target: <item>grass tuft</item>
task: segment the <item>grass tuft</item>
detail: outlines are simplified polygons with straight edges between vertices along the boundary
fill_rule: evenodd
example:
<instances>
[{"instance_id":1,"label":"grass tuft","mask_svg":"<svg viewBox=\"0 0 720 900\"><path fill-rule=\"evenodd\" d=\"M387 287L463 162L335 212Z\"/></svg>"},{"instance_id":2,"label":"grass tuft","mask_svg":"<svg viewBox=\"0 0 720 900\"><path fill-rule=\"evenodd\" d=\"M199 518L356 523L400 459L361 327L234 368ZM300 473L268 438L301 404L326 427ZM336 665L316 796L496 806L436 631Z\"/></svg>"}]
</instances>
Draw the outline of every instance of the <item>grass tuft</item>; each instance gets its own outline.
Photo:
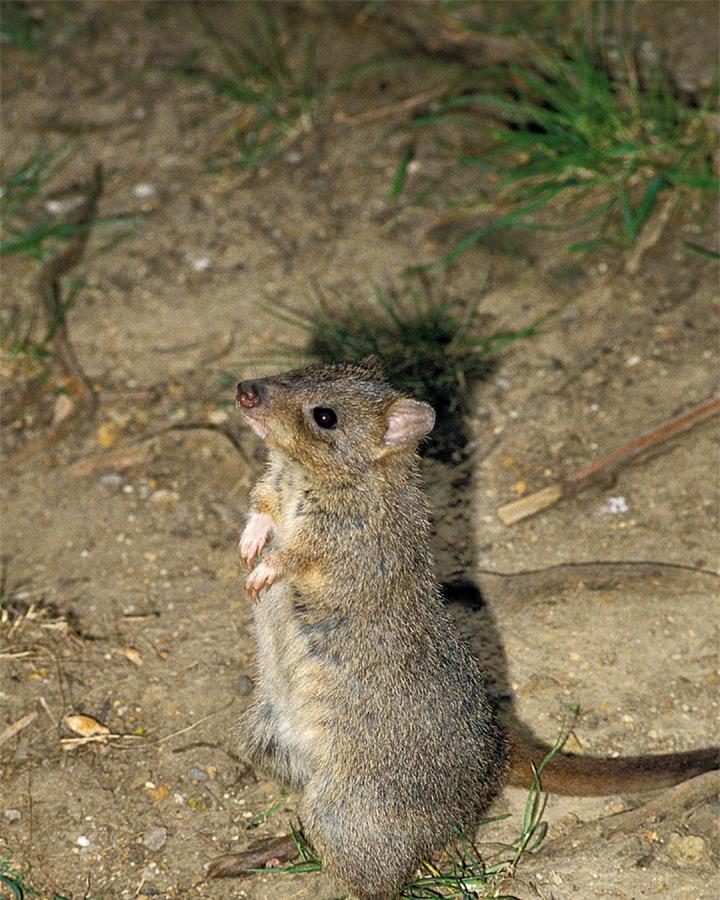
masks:
<instances>
[{"instance_id":1,"label":"grass tuft","mask_svg":"<svg viewBox=\"0 0 720 900\"><path fill-rule=\"evenodd\" d=\"M238 103L242 109L229 136L230 149L222 151L217 161L221 165L253 172L285 151L300 137L314 128L317 110L324 100L356 76L371 69L382 60L374 57L345 70L335 77L320 78L316 64L316 42L309 38L302 47L297 46L291 25L269 3L257 2L243 5L244 38L239 42L229 41L197 4L189 7L194 23L221 63L220 72L189 64L175 73L206 84L217 94Z\"/></svg>"},{"instance_id":2,"label":"grass tuft","mask_svg":"<svg viewBox=\"0 0 720 900\"><path fill-rule=\"evenodd\" d=\"M124 226L133 225L142 220L137 216L124 216L98 219L88 224L76 224L66 221L57 222L50 218L40 218L40 211L48 189L56 180L73 156L73 148L67 144L48 151L39 143L34 152L3 180L0 189L0 255L23 254L40 263L59 251L63 243L75 236L79 232L100 226ZM130 232L122 231L109 239L107 243L96 251L95 255L105 252L127 237Z\"/></svg>"},{"instance_id":3,"label":"grass tuft","mask_svg":"<svg viewBox=\"0 0 720 900\"><path fill-rule=\"evenodd\" d=\"M473 3L466 0L445 0L444 7L451 17L456 12L461 14L451 20L458 29L481 34L508 37L545 34L558 27L560 18L567 8L569 0L537 0L530 4ZM469 9L480 14L478 18L472 18L465 13Z\"/></svg>"},{"instance_id":4,"label":"grass tuft","mask_svg":"<svg viewBox=\"0 0 720 900\"><path fill-rule=\"evenodd\" d=\"M59 254L68 241L99 226L130 226L142 220L136 216L93 219L87 222L74 222L72 210L62 222L45 217L45 202L49 193L56 193L58 177L72 158L73 149L67 144L48 151L39 143L34 152L3 180L0 189L0 255L23 255L42 267ZM67 278L54 315L41 336L37 336L39 318L37 308L31 307L10 306L0 310L0 346L7 348L14 357L25 355L39 359L47 356L49 347L57 332L65 323L67 315L82 290L98 288L82 279ZM108 252L131 234L130 229L120 228L95 250L93 257Z\"/></svg>"},{"instance_id":5,"label":"grass tuft","mask_svg":"<svg viewBox=\"0 0 720 900\"><path fill-rule=\"evenodd\" d=\"M501 900L505 896L497 893L497 884L500 879L512 875L526 853L533 853L545 838L548 824L542 820L545 801L542 793L541 774L545 767L561 749L568 735L566 720L557 739L537 768L533 765L533 784L529 791L524 811L521 831L518 837L512 844L504 845L487 857L483 857L473 842L460 832L454 846L447 851L448 870L443 872L431 863L424 862L423 866L427 872L406 886L401 896L405 900L429 900L433 898L495 898ZM508 818L507 815L480 820L478 827Z\"/></svg>"},{"instance_id":6,"label":"grass tuft","mask_svg":"<svg viewBox=\"0 0 720 900\"><path fill-rule=\"evenodd\" d=\"M539 228L591 233L587 239L572 241L570 251L587 251L610 245L625 247L637 240L662 195L675 194L680 208L697 221L696 212L720 184L711 166L716 141L710 116L718 98L717 88L697 108L681 99L660 67L652 74L643 73L632 52L620 44L612 60L584 41L575 46L532 42L532 63L493 67L468 73L440 103L408 126L417 141L421 133L430 133L449 164L443 180L423 190L415 203L439 196L449 205L474 216L480 203L491 198L497 211L480 226L470 229L442 258L448 264L491 233L513 228ZM461 169L477 171L481 186L465 198L441 197L449 175ZM402 158L392 188L394 197L401 192L404 172Z\"/></svg>"},{"instance_id":7,"label":"grass tuft","mask_svg":"<svg viewBox=\"0 0 720 900\"><path fill-rule=\"evenodd\" d=\"M274 354L263 360L247 361L245 365L297 363L311 359L321 362L357 362L374 355L380 360L389 382L399 390L430 403L438 409L453 413L464 406L467 387L470 380L487 375L494 357L515 341L533 336L546 316L520 329L478 334L481 318L478 312L482 289L471 303L442 297L425 282L419 291L412 283L404 282L399 288L384 290L375 285L370 309L362 310L341 294L333 294L334 303L318 291L308 297L311 310L307 315L275 307L268 311L283 322L306 333L308 342L302 352L287 346L283 354Z\"/></svg>"},{"instance_id":8,"label":"grass tuft","mask_svg":"<svg viewBox=\"0 0 720 900\"><path fill-rule=\"evenodd\" d=\"M312 81L313 63L313 47L307 45L302 72L294 71L288 59L287 40L272 9L267 4L253 3L245 6L244 40L236 45L227 40L195 5L189 7L197 28L215 51L222 64L222 74L188 66L179 73L207 84L215 93L241 104L244 108L230 137L232 149L222 161L252 171L276 156L310 126L313 111L318 98Z\"/></svg>"},{"instance_id":9,"label":"grass tuft","mask_svg":"<svg viewBox=\"0 0 720 900\"><path fill-rule=\"evenodd\" d=\"M437 420L430 439L420 450L444 461L457 461L456 452L462 451L469 439L463 414L469 410L469 389L472 382L486 378L493 370L497 356L516 341L532 337L553 313L541 316L520 329L482 333L483 316L477 312L483 291L470 303L441 296L425 279L420 290L407 280L399 288L384 290L375 285L370 307L362 310L340 293L333 294L332 301L318 290L308 296L309 313L295 312L282 307L268 307L267 311L282 322L306 334L306 342L303 350L281 341L275 341L275 349L264 358L240 360L239 368L296 366L312 362L359 362L372 356L380 361L387 381L402 393L430 403L436 411ZM234 376L224 373L221 377L230 385Z\"/></svg>"},{"instance_id":10,"label":"grass tuft","mask_svg":"<svg viewBox=\"0 0 720 900\"><path fill-rule=\"evenodd\" d=\"M0 190L0 255L23 252L41 263L47 251L47 242L57 238L72 236L72 227L48 219L33 223L29 221L37 212L45 189L62 171L69 161L71 152L67 145L48 152L40 143L34 152L3 180Z\"/></svg>"}]
</instances>

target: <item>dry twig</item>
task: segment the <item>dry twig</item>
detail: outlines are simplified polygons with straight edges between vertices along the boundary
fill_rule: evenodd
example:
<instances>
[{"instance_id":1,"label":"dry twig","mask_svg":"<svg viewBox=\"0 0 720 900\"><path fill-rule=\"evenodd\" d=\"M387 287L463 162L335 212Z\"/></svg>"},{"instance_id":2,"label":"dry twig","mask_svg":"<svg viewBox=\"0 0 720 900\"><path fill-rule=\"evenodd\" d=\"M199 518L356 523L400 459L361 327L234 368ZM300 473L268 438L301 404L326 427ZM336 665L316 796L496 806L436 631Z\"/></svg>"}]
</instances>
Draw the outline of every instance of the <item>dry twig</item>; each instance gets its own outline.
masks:
<instances>
[{"instance_id":1,"label":"dry twig","mask_svg":"<svg viewBox=\"0 0 720 900\"><path fill-rule=\"evenodd\" d=\"M37 716L37 712L32 712L6 728L4 730L0 735L0 745L14 737L31 724Z\"/></svg>"},{"instance_id":2,"label":"dry twig","mask_svg":"<svg viewBox=\"0 0 720 900\"><path fill-rule=\"evenodd\" d=\"M345 125L355 125L364 124L399 114L403 114L443 97L449 89L449 85L441 85L404 99L384 106L377 107L355 114L348 114L342 111L338 111L333 114L332 118L335 123Z\"/></svg>"},{"instance_id":3,"label":"dry twig","mask_svg":"<svg viewBox=\"0 0 720 900\"><path fill-rule=\"evenodd\" d=\"M243 458L247 461L247 454L239 439L231 428L223 424L208 422L181 422L164 427L115 449L80 457L68 465L66 469L67 473L76 477L82 477L94 474L98 469L106 469L116 471L128 469L146 462L150 454L149 442L174 431L192 431L205 430L221 434L228 440Z\"/></svg>"},{"instance_id":4,"label":"dry twig","mask_svg":"<svg viewBox=\"0 0 720 900\"><path fill-rule=\"evenodd\" d=\"M513 524L555 504L562 498L572 496L579 493L598 481L606 479L618 469L648 450L660 445L720 412L720 394L692 408L689 412L667 421L657 428L640 435L628 443L569 476L563 481L550 485L539 491L502 506L496 512L505 526Z\"/></svg>"},{"instance_id":5,"label":"dry twig","mask_svg":"<svg viewBox=\"0 0 720 900\"><path fill-rule=\"evenodd\" d=\"M65 249L43 265L37 280L37 285L49 328L52 334L51 345L67 375L77 381L83 401L94 404L96 400L92 385L80 363L70 340L66 322L67 304L63 297L61 278L82 260L103 187L102 165L98 163L94 168L92 181L86 198L67 222L77 229Z\"/></svg>"}]
</instances>

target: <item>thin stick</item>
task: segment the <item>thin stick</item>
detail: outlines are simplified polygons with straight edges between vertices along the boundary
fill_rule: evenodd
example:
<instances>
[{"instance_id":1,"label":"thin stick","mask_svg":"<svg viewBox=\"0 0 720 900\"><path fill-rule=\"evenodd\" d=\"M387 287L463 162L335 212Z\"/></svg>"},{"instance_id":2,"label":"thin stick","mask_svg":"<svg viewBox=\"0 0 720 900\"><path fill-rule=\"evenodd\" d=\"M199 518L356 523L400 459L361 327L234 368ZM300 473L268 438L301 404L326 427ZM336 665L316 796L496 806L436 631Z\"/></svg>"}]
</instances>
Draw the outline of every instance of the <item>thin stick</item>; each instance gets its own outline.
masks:
<instances>
[{"instance_id":1,"label":"thin stick","mask_svg":"<svg viewBox=\"0 0 720 900\"><path fill-rule=\"evenodd\" d=\"M37 716L37 712L32 712L8 727L0 734L0 745L1 745L18 734L32 723Z\"/></svg>"},{"instance_id":2,"label":"thin stick","mask_svg":"<svg viewBox=\"0 0 720 900\"><path fill-rule=\"evenodd\" d=\"M126 469L144 463L150 451L149 443L174 431L197 431L204 430L219 433L227 439L247 462L247 455L242 443L229 426L208 422L182 422L163 427L151 433L115 449L80 457L67 465L66 470L71 476L81 477L90 475L100 468L112 469L116 471Z\"/></svg>"},{"instance_id":3,"label":"thin stick","mask_svg":"<svg viewBox=\"0 0 720 900\"><path fill-rule=\"evenodd\" d=\"M93 221L96 215L103 184L102 166L98 163L94 168L92 181L87 196L68 223L78 228L66 248L43 266L38 277L37 285L46 315L48 327L52 333L52 345L66 373L79 382L84 400L96 401L92 385L81 365L70 340L66 322L67 308L62 295L61 278L82 260Z\"/></svg>"},{"instance_id":4,"label":"thin stick","mask_svg":"<svg viewBox=\"0 0 720 900\"><path fill-rule=\"evenodd\" d=\"M364 124L401 113L405 113L418 107L439 99L447 93L450 85L442 85L404 99L400 101L354 114L348 114L340 110L334 113L332 118L335 123L345 125L355 125Z\"/></svg>"},{"instance_id":5,"label":"thin stick","mask_svg":"<svg viewBox=\"0 0 720 900\"><path fill-rule=\"evenodd\" d=\"M61 278L82 260L103 187L102 165L98 163L94 168L92 181L86 198L67 223L76 229L66 248L43 265L38 276L36 284L47 322L47 340L51 345L65 373L75 382L83 404L80 409L71 409L70 414L55 424L51 431L32 440L8 459L5 464L13 467L41 452L68 434L73 427L80 411L92 415L96 408L98 399L92 384L80 362L70 339L66 321L71 299L64 299Z\"/></svg>"},{"instance_id":6,"label":"thin stick","mask_svg":"<svg viewBox=\"0 0 720 900\"><path fill-rule=\"evenodd\" d=\"M579 493L597 481L605 479L618 469L648 450L664 443L673 437L720 413L720 395L716 395L693 408L688 412L667 421L659 427L640 435L616 450L568 476L564 481L552 484L539 491L502 506L496 511L503 524L510 525L552 506L561 499Z\"/></svg>"},{"instance_id":7,"label":"thin stick","mask_svg":"<svg viewBox=\"0 0 720 900\"><path fill-rule=\"evenodd\" d=\"M176 737L186 733L192 730L216 715L232 706L235 701L233 700L228 703L187 726L179 730L150 741L147 743L154 744L163 743Z\"/></svg>"}]
</instances>

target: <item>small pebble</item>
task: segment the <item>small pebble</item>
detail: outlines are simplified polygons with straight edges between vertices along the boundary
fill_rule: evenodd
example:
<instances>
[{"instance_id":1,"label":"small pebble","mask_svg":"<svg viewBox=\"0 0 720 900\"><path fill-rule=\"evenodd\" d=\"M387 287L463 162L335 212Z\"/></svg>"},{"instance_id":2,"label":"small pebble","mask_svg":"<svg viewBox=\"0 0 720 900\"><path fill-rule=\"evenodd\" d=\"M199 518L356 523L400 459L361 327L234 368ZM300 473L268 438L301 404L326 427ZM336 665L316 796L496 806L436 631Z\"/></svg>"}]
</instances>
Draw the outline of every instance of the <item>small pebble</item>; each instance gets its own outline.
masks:
<instances>
[{"instance_id":1,"label":"small pebble","mask_svg":"<svg viewBox=\"0 0 720 900\"><path fill-rule=\"evenodd\" d=\"M208 257L201 257L196 259L192 263L192 269L197 272L203 272L208 270L211 266L211 259Z\"/></svg>"},{"instance_id":2,"label":"small pebble","mask_svg":"<svg viewBox=\"0 0 720 900\"><path fill-rule=\"evenodd\" d=\"M666 852L674 861L680 865L695 865L701 862L706 852L706 847L704 839L695 835L690 835L684 836L677 833L672 833L669 837L666 844Z\"/></svg>"},{"instance_id":3,"label":"small pebble","mask_svg":"<svg viewBox=\"0 0 720 900\"><path fill-rule=\"evenodd\" d=\"M203 770L197 767L190 767L189 772L190 778L196 781L206 781L208 777L207 773Z\"/></svg>"},{"instance_id":4,"label":"small pebble","mask_svg":"<svg viewBox=\"0 0 720 900\"><path fill-rule=\"evenodd\" d=\"M5 819L10 823L18 822L21 818L21 812L18 810L13 808L9 808L4 811Z\"/></svg>"},{"instance_id":5,"label":"small pebble","mask_svg":"<svg viewBox=\"0 0 720 900\"><path fill-rule=\"evenodd\" d=\"M122 476L118 473L109 473L102 476L101 475L100 482L104 487L119 487L122 483Z\"/></svg>"},{"instance_id":6,"label":"small pebble","mask_svg":"<svg viewBox=\"0 0 720 900\"><path fill-rule=\"evenodd\" d=\"M167 832L165 828L161 826L157 826L149 829L144 832L142 840L144 846L148 849L154 852L162 848L166 842L167 836Z\"/></svg>"},{"instance_id":7,"label":"small pebble","mask_svg":"<svg viewBox=\"0 0 720 900\"><path fill-rule=\"evenodd\" d=\"M163 489L159 489L152 493L149 498L150 502L157 505L166 506L170 506L174 503L179 500L179 494L174 491Z\"/></svg>"},{"instance_id":8,"label":"small pebble","mask_svg":"<svg viewBox=\"0 0 720 900\"><path fill-rule=\"evenodd\" d=\"M79 847L85 848L89 846L90 842L89 838L85 836L79 836L75 842Z\"/></svg>"},{"instance_id":9,"label":"small pebble","mask_svg":"<svg viewBox=\"0 0 720 900\"><path fill-rule=\"evenodd\" d=\"M83 197L74 197L63 200L50 200L45 203L45 207L51 215L58 215L67 213L80 206L83 201Z\"/></svg>"},{"instance_id":10,"label":"small pebble","mask_svg":"<svg viewBox=\"0 0 720 900\"><path fill-rule=\"evenodd\" d=\"M612 514L620 514L628 511L628 507L626 499L623 495L616 497L610 497L601 511Z\"/></svg>"},{"instance_id":11,"label":"small pebble","mask_svg":"<svg viewBox=\"0 0 720 900\"><path fill-rule=\"evenodd\" d=\"M135 186L133 190L134 195L139 198L146 198L152 196L155 192L155 188L150 184L146 183L142 183Z\"/></svg>"}]
</instances>

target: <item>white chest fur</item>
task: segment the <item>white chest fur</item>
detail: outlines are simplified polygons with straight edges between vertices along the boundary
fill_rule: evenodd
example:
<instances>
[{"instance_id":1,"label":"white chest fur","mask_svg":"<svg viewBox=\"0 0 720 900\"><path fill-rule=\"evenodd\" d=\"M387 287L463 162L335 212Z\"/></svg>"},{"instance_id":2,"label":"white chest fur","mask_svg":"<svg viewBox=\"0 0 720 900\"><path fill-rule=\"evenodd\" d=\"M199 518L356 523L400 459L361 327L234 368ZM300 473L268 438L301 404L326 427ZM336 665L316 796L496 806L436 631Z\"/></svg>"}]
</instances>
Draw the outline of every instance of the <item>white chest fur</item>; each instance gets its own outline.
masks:
<instances>
[{"instance_id":1,"label":"white chest fur","mask_svg":"<svg viewBox=\"0 0 720 900\"><path fill-rule=\"evenodd\" d=\"M254 612L259 666L259 681L258 688L263 700L270 708L277 743L289 754L292 767L300 781L306 781L317 768L323 743L318 724L322 675L309 647L309 643L293 610L293 590L288 584L278 583L264 593Z\"/></svg>"}]
</instances>

